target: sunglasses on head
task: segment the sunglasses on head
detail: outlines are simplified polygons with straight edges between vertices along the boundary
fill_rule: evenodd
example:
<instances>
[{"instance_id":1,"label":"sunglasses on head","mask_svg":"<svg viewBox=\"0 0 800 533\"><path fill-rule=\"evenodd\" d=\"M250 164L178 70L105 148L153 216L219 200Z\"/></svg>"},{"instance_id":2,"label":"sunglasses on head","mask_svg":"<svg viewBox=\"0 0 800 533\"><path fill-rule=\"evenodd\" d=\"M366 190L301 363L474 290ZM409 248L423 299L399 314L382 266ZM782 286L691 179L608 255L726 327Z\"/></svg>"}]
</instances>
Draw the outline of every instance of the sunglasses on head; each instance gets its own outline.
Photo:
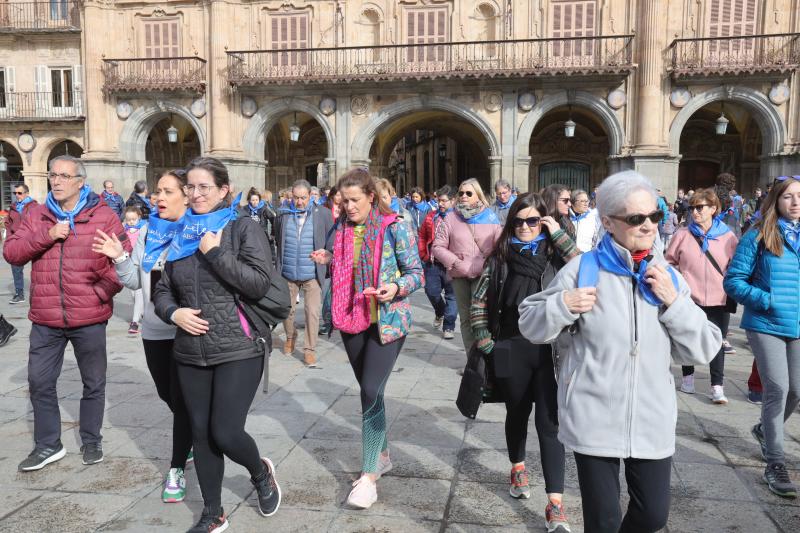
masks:
<instances>
[{"instance_id":1,"label":"sunglasses on head","mask_svg":"<svg viewBox=\"0 0 800 533\"><path fill-rule=\"evenodd\" d=\"M773 183L777 183L782 182L788 179L794 179L800 181L800 176L796 175L789 176L785 175L784 176L780 176L775 179Z\"/></svg>"},{"instance_id":2,"label":"sunglasses on head","mask_svg":"<svg viewBox=\"0 0 800 533\"><path fill-rule=\"evenodd\" d=\"M473 191L465 190L463 190L458 192L459 197L462 196L466 195L466 196L471 198L473 195Z\"/></svg>"},{"instance_id":3,"label":"sunglasses on head","mask_svg":"<svg viewBox=\"0 0 800 533\"><path fill-rule=\"evenodd\" d=\"M521 228L526 223L530 229L540 224L541 217L531 217L523 218L515 217L513 221L514 227Z\"/></svg>"},{"instance_id":4,"label":"sunglasses on head","mask_svg":"<svg viewBox=\"0 0 800 533\"><path fill-rule=\"evenodd\" d=\"M628 226L640 226L645 223L645 221L649 219L652 223L657 224L663 219L663 213L661 210L657 210L649 214L635 214L623 216L614 215L610 215L611 218L625 222Z\"/></svg>"}]
</instances>

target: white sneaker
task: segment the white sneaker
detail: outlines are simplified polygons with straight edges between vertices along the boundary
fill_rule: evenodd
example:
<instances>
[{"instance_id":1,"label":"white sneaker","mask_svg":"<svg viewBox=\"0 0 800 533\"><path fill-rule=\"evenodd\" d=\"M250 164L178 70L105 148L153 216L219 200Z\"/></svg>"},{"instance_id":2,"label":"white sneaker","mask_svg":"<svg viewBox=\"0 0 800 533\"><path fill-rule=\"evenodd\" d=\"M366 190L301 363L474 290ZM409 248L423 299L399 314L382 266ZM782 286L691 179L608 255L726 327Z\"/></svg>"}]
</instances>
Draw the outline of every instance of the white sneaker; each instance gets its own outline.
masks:
<instances>
[{"instance_id":1,"label":"white sneaker","mask_svg":"<svg viewBox=\"0 0 800 533\"><path fill-rule=\"evenodd\" d=\"M438 329L442 327L444 317L436 317L433 324L434 328Z\"/></svg>"},{"instance_id":2,"label":"white sneaker","mask_svg":"<svg viewBox=\"0 0 800 533\"><path fill-rule=\"evenodd\" d=\"M682 382L680 387L680 391L687 394L695 394L694 375L682 376Z\"/></svg>"},{"instance_id":3,"label":"white sneaker","mask_svg":"<svg viewBox=\"0 0 800 533\"><path fill-rule=\"evenodd\" d=\"M390 458L388 453L388 451L386 455L380 454L377 465L378 470L377 473L378 478L387 473L393 468L393 466Z\"/></svg>"},{"instance_id":4,"label":"white sneaker","mask_svg":"<svg viewBox=\"0 0 800 533\"><path fill-rule=\"evenodd\" d=\"M728 403L728 399L724 396L723 386L719 385L715 385L711 387L711 392L710 396L712 403L716 404L725 405Z\"/></svg>"},{"instance_id":5,"label":"white sneaker","mask_svg":"<svg viewBox=\"0 0 800 533\"><path fill-rule=\"evenodd\" d=\"M353 483L353 488L349 494L347 500L347 504L352 507L360 509L367 509L377 501L377 487L376 483L370 480L368 476L363 475Z\"/></svg>"},{"instance_id":6,"label":"white sneaker","mask_svg":"<svg viewBox=\"0 0 800 533\"><path fill-rule=\"evenodd\" d=\"M451 330L445 330L443 333L443 339L449 340L454 338L454 332Z\"/></svg>"}]
</instances>

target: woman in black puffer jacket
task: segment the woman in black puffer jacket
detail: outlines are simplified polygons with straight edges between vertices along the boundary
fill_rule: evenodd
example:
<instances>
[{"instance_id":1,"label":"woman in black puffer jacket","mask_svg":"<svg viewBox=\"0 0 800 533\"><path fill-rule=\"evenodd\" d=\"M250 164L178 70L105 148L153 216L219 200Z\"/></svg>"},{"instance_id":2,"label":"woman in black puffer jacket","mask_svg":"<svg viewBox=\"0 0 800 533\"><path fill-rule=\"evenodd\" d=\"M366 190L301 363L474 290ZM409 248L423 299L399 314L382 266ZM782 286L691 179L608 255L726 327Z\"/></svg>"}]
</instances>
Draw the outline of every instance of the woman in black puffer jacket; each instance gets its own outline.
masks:
<instances>
[{"instance_id":1,"label":"woman in black puffer jacket","mask_svg":"<svg viewBox=\"0 0 800 533\"><path fill-rule=\"evenodd\" d=\"M224 455L247 468L257 490L259 511L265 516L274 515L280 502L280 492L270 459L261 458L255 441L244 431L246 416L261 380L265 353L265 341L248 321L239 302L242 295L252 298L265 294L270 286L271 254L266 235L259 225L247 217L237 220L236 205L231 206L229 177L225 166L216 159L200 157L188 164L186 190L190 207L183 219L183 226L172 243L163 275L153 293L156 314L163 320L178 326L174 346L179 381L191 422L196 469L205 507L200 521L191 531L215 531L228 526L221 504L221 489L224 470Z\"/></svg>"}]
</instances>

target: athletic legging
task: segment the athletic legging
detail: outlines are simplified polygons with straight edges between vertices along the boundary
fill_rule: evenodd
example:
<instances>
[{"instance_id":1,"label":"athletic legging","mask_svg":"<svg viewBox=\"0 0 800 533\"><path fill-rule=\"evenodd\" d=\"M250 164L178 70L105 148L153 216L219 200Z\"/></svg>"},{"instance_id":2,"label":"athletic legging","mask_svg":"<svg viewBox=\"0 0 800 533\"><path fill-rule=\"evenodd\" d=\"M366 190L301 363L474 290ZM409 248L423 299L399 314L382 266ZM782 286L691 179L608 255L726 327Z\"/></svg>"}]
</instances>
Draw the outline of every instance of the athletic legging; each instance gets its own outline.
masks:
<instances>
[{"instance_id":1,"label":"athletic legging","mask_svg":"<svg viewBox=\"0 0 800 533\"><path fill-rule=\"evenodd\" d=\"M172 455L170 467L185 469L187 457L192 447L192 441L191 426L178 379L176 363L172 355L174 340L152 340L142 339L147 365L155 385L159 398L167 404L173 414Z\"/></svg>"},{"instance_id":2,"label":"athletic legging","mask_svg":"<svg viewBox=\"0 0 800 533\"><path fill-rule=\"evenodd\" d=\"M206 367L200 367L178 363L177 367L180 383L191 422L195 459L195 466L205 506L216 512L221 506L221 490L224 473L224 455L247 469L251 477L256 477L265 470L256 443L244 429L247 414L260 383L263 370L264 356Z\"/></svg>"},{"instance_id":3,"label":"athletic legging","mask_svg":"<svg viewBox=\"0 0 800 533\"><path fill-rule=\"evenodd\" d=\"M505 423L505 431L509 460L513 463L525 462L529 418L535 402L535 425L539 443L541 465L545 482L545 493L564 493L565 448L558 440L557 389L551 352L548 346L533 345L521 336L510 339L499 341L496 346L501 346L501 350L496 350L498 359L503 357L503 364L496 359L495 371L498 372L498 364L508 365L500 372L504 377L495 377L496 386L504 397L507 411Z\"/></svg>"},{"instance_id":4,"label":"athletic legging","mask_svg":"<svg viewBox=\"0 0 800 533\"><path fill-rule=\"evenodd\" d=\"M727 337L730 321L730 313L726 312L724 306L701 307L701 308L705 313L709 321L716 325L720 328L723 338ZM712 386L717 385L723 386L724 376L724 366L725 356L724 349L721 345L717 354L709 364L709 368ZM694 375L695 366L689 366L683 365L682 370L682 376Z\"/></svg>"},{"instance_id":5,"label":"athletic legging","mask_svg":"<svg viewBox=\"0 0 800 533\"><path fill-rule=\"evenodd\" d=\"M384 400L384 388L404 342L405 336L386 345L380 343L377 325L372 324L366 331L356 334L341 333L346 352L361 390L362 418L362 471L366 473L377 473L377 464L380 453L388 449L388 442L386 436L386 422Z\"/></svg>"}]
</instances>

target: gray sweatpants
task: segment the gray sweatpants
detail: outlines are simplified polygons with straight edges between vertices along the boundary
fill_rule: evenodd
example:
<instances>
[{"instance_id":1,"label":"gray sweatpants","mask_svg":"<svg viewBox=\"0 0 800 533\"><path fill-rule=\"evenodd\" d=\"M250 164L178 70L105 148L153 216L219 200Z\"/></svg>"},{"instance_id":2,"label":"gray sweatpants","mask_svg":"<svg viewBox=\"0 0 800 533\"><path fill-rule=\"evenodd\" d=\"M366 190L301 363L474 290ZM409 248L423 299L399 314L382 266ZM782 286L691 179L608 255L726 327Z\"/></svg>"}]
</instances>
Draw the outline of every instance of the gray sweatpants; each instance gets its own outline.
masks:
<instances>
[{"instance_id":1,"label":"gray sweatpants","mask_svg":"<svg viewBox=\"0 0 800 533\"><path fill-rule=\"evenodd\" d=\"M763 387L763 395L761 421L766 443L766 459L768 464L785 462L783 446L784 434L784 423L800 403L800 339L791 339L747 330L746 334L756 360Z\"/></svg>"}]
</instances>

